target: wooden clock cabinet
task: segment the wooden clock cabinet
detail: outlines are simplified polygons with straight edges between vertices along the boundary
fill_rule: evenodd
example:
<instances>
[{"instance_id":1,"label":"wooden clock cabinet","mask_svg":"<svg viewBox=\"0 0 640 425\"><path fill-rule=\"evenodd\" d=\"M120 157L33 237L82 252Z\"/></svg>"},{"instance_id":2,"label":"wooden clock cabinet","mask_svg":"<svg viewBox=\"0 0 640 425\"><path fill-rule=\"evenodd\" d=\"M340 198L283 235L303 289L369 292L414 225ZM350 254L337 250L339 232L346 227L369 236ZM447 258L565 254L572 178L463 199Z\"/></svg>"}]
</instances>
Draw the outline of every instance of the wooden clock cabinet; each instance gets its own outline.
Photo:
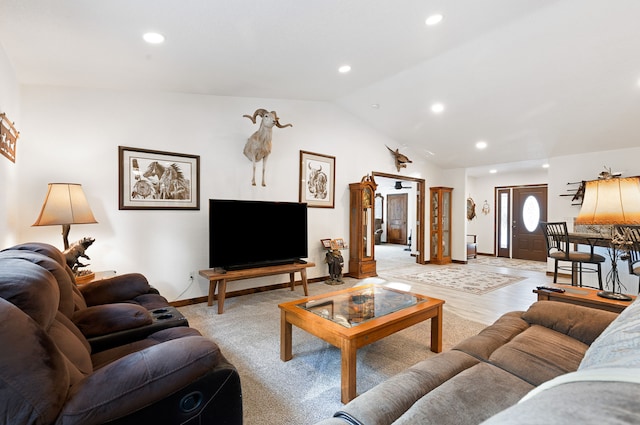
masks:
<instances>
[{"instance_id":1,"label":"wooden clock cabinet","mask_svg":"<svg viewBox=\"0 0 640 425\"><path fill-rule=\"evenodd\" d=\"M353 183L349 185L350 193L350 221L349 276L356 278L361 278L377 276L374 252L375 231L374 226L375 191L377 186L372 176L365 176L360 183Z\"/></svg>"},{"instance_id":2,"label":"wooden clock cabinet","mask_svg":"<svg viewBox=\"0 0 640 425\"><path fill-rule=\"evenodd\" d=\"M431 223L430 232L430 263L437 264L446 264L451 263L451 202L452 188L444 187L430 187L430 219Z\"/></svg>"}]
</instances>

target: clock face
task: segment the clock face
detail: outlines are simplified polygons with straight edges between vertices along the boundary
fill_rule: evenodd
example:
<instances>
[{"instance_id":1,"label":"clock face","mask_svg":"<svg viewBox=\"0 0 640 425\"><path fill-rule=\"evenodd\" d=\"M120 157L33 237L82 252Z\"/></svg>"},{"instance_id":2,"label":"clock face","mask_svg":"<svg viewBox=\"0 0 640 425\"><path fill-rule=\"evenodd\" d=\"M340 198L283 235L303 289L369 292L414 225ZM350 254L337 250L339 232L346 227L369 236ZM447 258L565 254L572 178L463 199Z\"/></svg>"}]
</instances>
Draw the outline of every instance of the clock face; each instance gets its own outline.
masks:
<instances>
[{"instance_id":1,"label":"clock face","mask_svg":"<svg viewBox=\"0 0 640 425\"><path fill-rule=\"evenodd\" d=\"M372 192L370 188L365 188L363 192L363 208L370 208L372 203Z\"/></svg>"}]
</instances>

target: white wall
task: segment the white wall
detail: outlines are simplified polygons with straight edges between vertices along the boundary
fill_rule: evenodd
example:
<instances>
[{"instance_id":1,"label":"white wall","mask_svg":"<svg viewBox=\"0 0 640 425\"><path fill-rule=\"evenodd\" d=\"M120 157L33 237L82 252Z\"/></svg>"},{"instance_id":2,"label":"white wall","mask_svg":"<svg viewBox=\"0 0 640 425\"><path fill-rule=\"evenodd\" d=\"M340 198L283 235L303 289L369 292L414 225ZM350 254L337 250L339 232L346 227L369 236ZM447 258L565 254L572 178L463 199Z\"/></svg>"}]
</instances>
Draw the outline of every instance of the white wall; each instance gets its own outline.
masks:
<instances>
[{"instance_id":1,"label":"white wall","mask_svg":"<svg viewBox=\"0 0 640 425\"><path fill-rule=\"evenodd\" d=\"M18 192L14 183L16 178L18 164L12 162L2 155L0 155L0 182L2 182L2 189L0 189L0 236L0 246L4 247L13 245L16 241L16 235L15 226L11 225L16 221L17 210L9 208L10 205L15 204ZM5 113L10 120L14 122L18 130L21 130L19 87L15 74L3 49L0 46L0 113ZM21 155L22 140L19 138L17 144L17 156Z\"/></svg>"},{"instance_id":2,"label":"white wall","mask_svg":"<svg viewBox=\"0 0 640 425\"><path fill-rule=\"evenodd\" d=\"M335 209L309 208L309 259L318 265L308 273L312 277L328 275L319 239L341 237L349 244L348 185L373 171L391 173L395 171L394 162L385 145L393 146L397 143L382 136L329 103L159 93L128 93L111 91L42 87L24 87L22 91L23 118L19 174L16 185L22 195L13 211L21 211L16 225L20 241L35 240L61 246L60 227L30 227L39 212L49 182L73 182L82 184L99 224L71 226L70 242L85 236L93 236L97 240L89 250L92 271L116 269L119 273L140 271L171 300L205 296L209 283L199 277L189 288L189 273L208 267L208 198L217 198L298 201L299 151L303 150L336 156L336 188ZM197 211L135 211L118 209L118 172L117 151L118 145L197 155L201 156L201 209ZM242 116L262 107L277 111L282 123L293 123L293 127L273 130L273 151L267 166L267 187L251 186L251 163L241 154L246 139L258 127ZM439 173L435 167L415 158L410 167L412 176L419 177ZM230 290L286 281L284 276L232 283ZM256 217L256 237L260 237L260 226L267 226Z\"/></svg>"}]
</instances>

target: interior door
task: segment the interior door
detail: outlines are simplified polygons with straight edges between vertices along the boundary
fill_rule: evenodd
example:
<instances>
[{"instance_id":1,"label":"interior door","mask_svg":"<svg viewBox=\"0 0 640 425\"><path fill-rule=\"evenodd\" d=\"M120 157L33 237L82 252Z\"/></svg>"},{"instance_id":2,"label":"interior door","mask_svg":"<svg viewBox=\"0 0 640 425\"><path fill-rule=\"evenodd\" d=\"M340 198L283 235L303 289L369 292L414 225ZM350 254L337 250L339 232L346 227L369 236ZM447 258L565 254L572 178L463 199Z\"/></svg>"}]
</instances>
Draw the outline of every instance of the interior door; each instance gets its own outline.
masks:
<instances>
[{"instance_id":1,"label":"interior door","mask_svg":"<svg viewBox=\"0 0 640 425\"><path fill-rule=\"evenodd\" d=\"M547 185L542 186L528 187L521 187L513 188L513 207L512 238L512 258L539 261L546 261L547 255L545 242L543 233L539 226L539 221L547 221Z\"/></svg>"},{"instance_id":2,"label":"interior door","mask_svg":"<svg viewBox=\"0 0 640 425\"><path fill-rule=\"evenodd\" d=\"M405 194L389 194L387 197L388 210L387 215L387 243L407 245L407 224L408 194L404 193Z\"/></svg>"}]
</instances>

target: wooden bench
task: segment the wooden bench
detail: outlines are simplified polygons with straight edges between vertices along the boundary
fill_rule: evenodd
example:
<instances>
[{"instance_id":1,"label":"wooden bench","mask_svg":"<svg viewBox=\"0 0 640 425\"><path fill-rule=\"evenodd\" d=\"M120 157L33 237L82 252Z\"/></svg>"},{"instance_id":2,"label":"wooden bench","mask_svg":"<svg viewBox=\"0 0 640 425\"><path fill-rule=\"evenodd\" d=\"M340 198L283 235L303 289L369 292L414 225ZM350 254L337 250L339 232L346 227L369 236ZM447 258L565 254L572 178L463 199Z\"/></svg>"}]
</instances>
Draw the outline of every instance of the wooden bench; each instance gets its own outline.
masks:
<instances>
[{"instance_id":1,"label":"wooden bench","mask_svg":"<svg viewBox=\"0 0 640 425\"><path fill-rule=\"evenodd\" d=\"M301 276L301 280L305 296L308 296L307 274L306 272L307 268L316 266L313 262L297 263L278 265L228 271L217 269L207 269L199 271L199 275L209 280L208 306L212 306L216 287L218 285L218 315L223 313L226 290L226 283L231 281L274 275L289 273L290 277L291 290L294 291L295 281L295 273L300 272Z\"/></svg>"}]
</instances>

